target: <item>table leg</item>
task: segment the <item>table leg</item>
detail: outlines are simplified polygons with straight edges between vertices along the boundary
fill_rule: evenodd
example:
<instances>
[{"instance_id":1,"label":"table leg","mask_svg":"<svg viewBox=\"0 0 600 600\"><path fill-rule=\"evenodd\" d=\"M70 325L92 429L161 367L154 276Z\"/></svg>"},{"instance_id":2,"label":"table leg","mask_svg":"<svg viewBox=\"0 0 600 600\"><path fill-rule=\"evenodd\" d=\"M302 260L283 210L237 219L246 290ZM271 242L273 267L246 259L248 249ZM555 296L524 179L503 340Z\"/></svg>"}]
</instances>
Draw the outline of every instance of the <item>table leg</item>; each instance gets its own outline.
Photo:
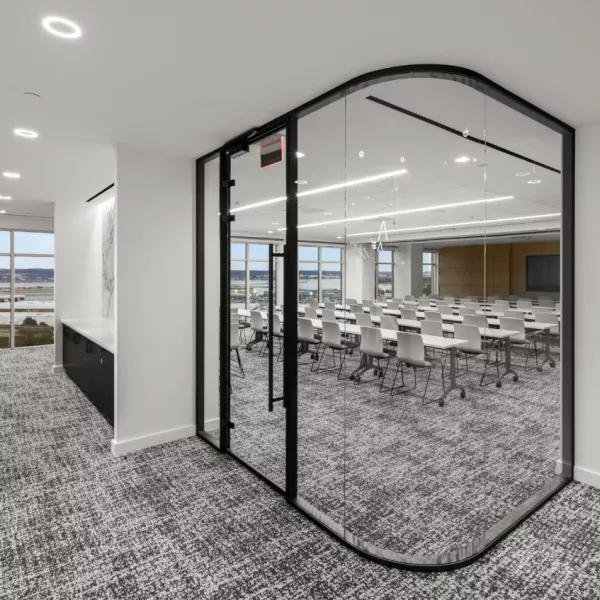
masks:
<instances>
[{"instance_id":1,"label":"table leg","mask_svg":"<svg viewBox=\"0 0 600 600\"><path fill-rule=\"evenodd\" d=\"M444 406L447 395L454 390L461 390L460 398L466 398L466 391L464 387L457 384L456 379L456 363L457 349L453 346L450 350L450 383L449 387L437 401L440 406Z\"/></svg>"},{"instance_id":2,"label":"table leg","mask_svg":"<svg viewBox=\"0 0 600 600\"><path fill-rule=\"evenodd\" d=\"M549 363L550 367L554 368L556 366L555 361L551 359L550 352L550 330L549 328L545 330L545 356L544 360L540 366L536 369L541 372L544 364Z\"/></svg>"},{"instance_id":3,"label":"table leg","mask_svg":"<svg viewBox=\"0 0 600 600\"><path fill-rule=\"evenodd\" d=\"M516 372L512 369L511 362L511 345L510 338L506 338L504 341L505 347L505 370L496 384L497 387L501 387L502 380L506 375L513 374L513 381L516 382L518 381L518 376Z\"/></svg>"}]
</instances>

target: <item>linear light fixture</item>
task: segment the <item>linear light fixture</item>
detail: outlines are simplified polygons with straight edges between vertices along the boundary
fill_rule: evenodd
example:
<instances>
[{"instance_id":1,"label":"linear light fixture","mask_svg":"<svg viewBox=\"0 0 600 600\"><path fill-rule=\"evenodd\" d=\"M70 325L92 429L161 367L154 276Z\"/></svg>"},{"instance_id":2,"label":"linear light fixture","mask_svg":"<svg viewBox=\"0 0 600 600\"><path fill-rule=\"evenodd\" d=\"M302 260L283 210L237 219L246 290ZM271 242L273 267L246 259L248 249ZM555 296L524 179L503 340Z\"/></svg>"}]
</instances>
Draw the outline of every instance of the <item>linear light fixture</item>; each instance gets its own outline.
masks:
<instances>
[{"instance_id":1,"label":"linear light fixture","mask_svg":"<svg viewBox=\"0 0 600 600\"><path fill-rule=\"evenodd\" d=\"M370 215L363 215L344 219L340 219L299 225L298 229L344 223L376 219L381 219L394 216L432 211L450 208L462 207L467 206L514 199L514 196L502 196L500 197L476 200L425 207L416 208ZM277 231L285 230L285 228L281 228Z\"/></svg>"},{"instance_id":2,"label":"linear light fixture","mask_svg":"<svg viewBox=\"0 0 600 600\"><path fill-rule=\"evenodd\" d=\"M408 172L405 168L393 171L354 180L347 181L323 187L311 189L297 194L297 197L303 197L310 196L355 186L387 179L392 177L404 175ZM258 202L233 209L229 212L234 213L259 207L286 201L288 197L280 197L272 199Z\"/></svg>"},{"instance_id":3,"label":"linear light fixture","mask_svg":"<svg viewBox=\"0 0 600 600\"><path fill-rule=\"evenodd\" d=\"M471 221L459 223L433 225L399 229L387 230L387 234L396 233L404 233L414 231L423 231L437 229L443 229L477 225L488 225L496 223L545 218L551 218L560 217L562 213L552 213L548 214L515 217L476 221ZM372 235L378 235L380 231L373 231L371 232L365 232L361 233L347 234L347 237L367 236Z\"/></svg>"}]
</instances>

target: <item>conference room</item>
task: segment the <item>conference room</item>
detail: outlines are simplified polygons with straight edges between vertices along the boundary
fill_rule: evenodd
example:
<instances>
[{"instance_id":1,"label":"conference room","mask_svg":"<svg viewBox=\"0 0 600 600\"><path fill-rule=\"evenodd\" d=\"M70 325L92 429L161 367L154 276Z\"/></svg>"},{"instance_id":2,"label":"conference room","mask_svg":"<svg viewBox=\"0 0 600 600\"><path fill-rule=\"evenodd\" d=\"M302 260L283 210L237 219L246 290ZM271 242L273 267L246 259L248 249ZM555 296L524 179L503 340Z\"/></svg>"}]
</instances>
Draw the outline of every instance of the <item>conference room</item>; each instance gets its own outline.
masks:
<instances>
[{"instance_id":1,"label":"conference room","mask_svg":"<svg viewBox=\"0 0 600 600\"><path fill-rule=\"evenodd\" d=\"M204 164L206 251L219 258L204 282L219 286L226 303L206 307L206 328L219 336L218 310L227 310L227 398L206 394L204 401L206 436L229 451L281 491L289 485L289 443L297 448L297 495L304 510L371 552L395 556L438 556L467 546L550 483L561 470L561 292L562 135L475 88L446 78L387 79L353 91L301 115L295 132L297 200L286 197L286 154L290 131L274 131L230 157L228 206L219 205L222 156ZM290 440L286 414L292 378L297 399L297 439ZM208 369L224 369L208 337L204 357ZM285 343L291 331L298 331L292 350ZM226 226L218 217L224 208L230 212Z\"/></svg>"}]
</instances>

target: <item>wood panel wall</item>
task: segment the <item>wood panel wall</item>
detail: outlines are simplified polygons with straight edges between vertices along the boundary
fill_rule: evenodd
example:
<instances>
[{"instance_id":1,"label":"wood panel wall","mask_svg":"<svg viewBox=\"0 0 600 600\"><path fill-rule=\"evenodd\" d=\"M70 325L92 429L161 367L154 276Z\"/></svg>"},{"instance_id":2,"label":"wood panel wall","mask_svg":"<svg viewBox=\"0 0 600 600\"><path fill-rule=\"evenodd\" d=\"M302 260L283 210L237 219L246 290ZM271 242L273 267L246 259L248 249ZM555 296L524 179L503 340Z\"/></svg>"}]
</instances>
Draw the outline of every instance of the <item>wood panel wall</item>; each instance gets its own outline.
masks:
<instances>
[{"instance_id":1,"label":"wood panel wall","mask_svg":"<svg viewBox=\"0 0 600 600\"><path fill-rule=\"evenodd\" d=\"M525 282L526 256L535 255L560 254L560 242L534 242L518 244L492 244L485 247L483 245L446 247L439 250L439 294L454 296L483 296L487 291L487 295L505 296L512 294L523 296L538 296L539 293L525 293Z\"/></svg>"}]
</instances>

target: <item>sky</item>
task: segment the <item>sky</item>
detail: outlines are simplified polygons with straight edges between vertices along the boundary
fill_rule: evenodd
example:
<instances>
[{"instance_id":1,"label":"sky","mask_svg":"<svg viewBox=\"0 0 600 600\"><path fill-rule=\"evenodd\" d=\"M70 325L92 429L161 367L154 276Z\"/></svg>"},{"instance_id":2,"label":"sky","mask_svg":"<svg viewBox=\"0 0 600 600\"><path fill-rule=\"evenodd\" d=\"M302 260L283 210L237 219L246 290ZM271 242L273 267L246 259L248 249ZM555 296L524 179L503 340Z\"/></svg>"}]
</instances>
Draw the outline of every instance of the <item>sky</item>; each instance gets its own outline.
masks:
<instances>
[{"instance_id":1,"label":"sky","mask_svg":"<svg viewBox=\"0 0 600 600\"><path fill-rule=\"evenodd\" d=\"M18 231L14 233L15 254L54 254L54 234L50 233L26 232L20 232ZM54 268L54 259L41 257L15 257L15 269L28 268ZM0 254L10 254L10 231L0 231ZM8 268L9 262L9 258L0 256L0 268Z\"/></svg>"}]
</instances>

